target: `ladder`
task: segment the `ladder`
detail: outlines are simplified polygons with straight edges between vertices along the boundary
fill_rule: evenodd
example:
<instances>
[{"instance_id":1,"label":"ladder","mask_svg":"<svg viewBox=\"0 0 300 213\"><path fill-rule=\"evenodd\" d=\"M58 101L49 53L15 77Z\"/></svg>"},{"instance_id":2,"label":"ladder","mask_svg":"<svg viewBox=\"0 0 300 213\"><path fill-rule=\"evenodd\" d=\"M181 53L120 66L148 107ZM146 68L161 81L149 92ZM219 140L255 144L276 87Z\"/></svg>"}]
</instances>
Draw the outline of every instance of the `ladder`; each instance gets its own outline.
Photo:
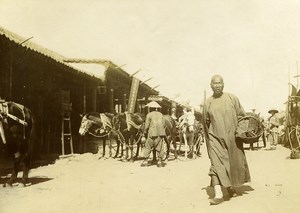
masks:
<instances>
[{"instance_id":1,"label":"ladder","mask_svg":"<svg viewBox=\"0 0 300 213\"><path fill-rule=\"evenodd\" d=\"M68 157L68 155L65 155L65 139L68 139L70 143L70 149L71 153L70 155L72 156L74 154L73 149L72 130L71 132L71 118L69 110L68 112L63 112L62 121L61 141L62 143L62 156L59 157Z\"/></svg>"}]
</instances>

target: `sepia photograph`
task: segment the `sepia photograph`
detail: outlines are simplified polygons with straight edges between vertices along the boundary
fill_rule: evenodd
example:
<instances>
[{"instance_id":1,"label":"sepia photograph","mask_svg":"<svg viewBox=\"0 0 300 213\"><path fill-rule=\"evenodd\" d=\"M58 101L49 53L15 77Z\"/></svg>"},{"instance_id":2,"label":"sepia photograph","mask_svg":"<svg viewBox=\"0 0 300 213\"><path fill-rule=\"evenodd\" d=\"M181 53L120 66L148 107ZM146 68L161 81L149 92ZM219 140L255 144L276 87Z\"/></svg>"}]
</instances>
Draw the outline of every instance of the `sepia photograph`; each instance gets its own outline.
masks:
<instances>
[{"instance_id":1,"label":"sepia photograph","mask_svg":"<svg viewBox=\"0 0 300 213\"><path fill-rule=\"evenodd\" d=\"M300 0L184 0L0 0L0 213L194 213L198 212L263 213L300 213L300 79Z\"/></svg>"}]
</instances>

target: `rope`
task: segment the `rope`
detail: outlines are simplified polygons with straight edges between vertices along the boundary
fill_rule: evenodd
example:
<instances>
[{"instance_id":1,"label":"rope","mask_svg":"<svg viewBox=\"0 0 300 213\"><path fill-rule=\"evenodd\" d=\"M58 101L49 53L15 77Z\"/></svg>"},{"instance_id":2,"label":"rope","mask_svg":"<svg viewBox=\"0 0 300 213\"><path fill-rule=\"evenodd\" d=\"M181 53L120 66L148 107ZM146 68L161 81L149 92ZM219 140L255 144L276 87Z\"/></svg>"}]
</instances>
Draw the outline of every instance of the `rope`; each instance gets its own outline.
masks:
<instances>
[{"instance_id":1,"label":"rope","mask_svg":"<svg viewBox=\"0 0 300 213\"><path fill-rule=\"evenodd\" d=\"M142 125L143 124L138 125L132 121L130 114L131 116L131 114L127 112L125 112L126 118L127 129L129 130L130 125L137 129L140 129ZM142 120L141 116L137 115L135 116L137 116Z\"/></svg>"},{"instance_id":2,"label":"rope","mask_svg":"<svg viewBox=\"0 0 300 213\"><path fill-rule=\"evenodd\" d=\"M109 123L109 119L104 113L100 113L100 119L103 124L103 128L106 129L104 128L109 127L111 130L112 128L112 126L110 122Z\"/></svg>"},{"instance_id":3,"label":"rope","mask_svg":"<svg viewBox=\"0 0 300 213\"><path fill-rule=\"evenodd\" d=\"M99 136L90 132L89 130L88 133L93 136L98 138L102 138L108 136L109 135L111 131L110 130L107 134L103 135L99 135Z\"/></svg>"},{"instance_id":4,"label":"rope","mask_svg":"<svg viewBox=\"0 0 300 213\"><path fill-rule=\"evenodd\" d=\"M14 102L10 102L16 105L17 107L21 112L23 116L24 120L21 119L14 115L10 114L8 110L8 106L7 103L9 102L4 102L0 104L1 108L0 112L1 111L3 110L4 114L8 117L22 125L23 125L23 139L26 139L25 127L29 125L28 124L25 120L26 119L24 109L25 107L22 105Z\"/></svg>"}]
</instances>

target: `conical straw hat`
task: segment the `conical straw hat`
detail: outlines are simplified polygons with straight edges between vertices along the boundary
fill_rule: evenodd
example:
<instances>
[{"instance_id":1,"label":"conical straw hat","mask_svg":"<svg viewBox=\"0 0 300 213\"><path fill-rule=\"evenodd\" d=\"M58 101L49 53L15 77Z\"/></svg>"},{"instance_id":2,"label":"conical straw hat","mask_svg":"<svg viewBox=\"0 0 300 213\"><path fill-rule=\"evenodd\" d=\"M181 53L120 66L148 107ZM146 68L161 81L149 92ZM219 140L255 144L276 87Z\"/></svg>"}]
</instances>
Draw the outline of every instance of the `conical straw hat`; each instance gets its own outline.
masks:
<instances>
[{"instance_id":1,"label":"conical straw hat","mask_svg":"<svg viewBox=\"0 0 300 213\"><path fill-rule=\"evenodd\" d=\"M146 106L150 108L161 108L161 107L157 102L153 101L149 102Z\"/></svg>"}]
</instances>

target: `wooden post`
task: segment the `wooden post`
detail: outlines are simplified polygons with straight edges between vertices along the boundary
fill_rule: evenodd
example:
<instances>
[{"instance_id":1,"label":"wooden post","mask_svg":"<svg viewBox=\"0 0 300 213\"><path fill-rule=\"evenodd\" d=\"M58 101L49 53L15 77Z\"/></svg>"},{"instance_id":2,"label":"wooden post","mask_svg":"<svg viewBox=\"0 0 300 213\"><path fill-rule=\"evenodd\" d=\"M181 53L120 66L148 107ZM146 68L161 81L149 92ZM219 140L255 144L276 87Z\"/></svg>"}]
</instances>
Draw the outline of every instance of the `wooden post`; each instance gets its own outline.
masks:
<instances>
[{"instance_id":1,"label":"wooden post","mask_svg":"<svg viewBox=\"0 0 300 213\"><path fill-rule=\"evenodd\" d=\"M40 116L40 125L41 123L40 128L41 126L40 132L41 134L40 139L41 137L40 142L40 151L43 151L44 145L44 130L45 132L44 127L44 104L41 96L39 96L38 99L40 111L39 114L40 112L39 118Z\"/></svg>"},{"instance_id":2,"label":"wooden post","mask_svg":"<svg viewBox=\"0 0 300 213\"><path fill-rule=\"evenodd\" d=\"M61 133L61 140L62 152L62 156L66 155L65 154L64 143L64 117L63 119L64 115L64 112L62 112L62 118Z\"/></svg>"},{"instance_id":3,"label":"wooden post","mask_svg":"<svg viewBox=\"0 0 300 213\"><path fill-rule=\"evenodd\" d=\"M13 74L13 51L11 50L10 66L9 75L9 96L8 96L11 101L12 99L12 90Z\"/></svg>"},{"instance_id":4,"label":"wooden post","mask_svg":"<svg viewBox=\"0 0 300 213\"><path fill-rule=\"evenodd\" d=\"M145 97L145 105L147 105L149 100L149 97L148 93ZM148 107L145 107L144 109L144 113L146 116L149 112Z\"/></svg>"},{"instance_id":5,"label":"wooden post","mask_svg":"<svg viewBox=\"0 0 300 213\"><path fill-rule=\"evenodd\" d=\"M123 94L122 105L122 112L125 112L127 109L126 110L127 106L126 108L127 104L127 94L125 93Z\"/></svg>"},{"instance_id":6,"label":"wooden post","mask_svg":"<svg viewBox=\"0 0 300 213\"><path fill-rule=\"evenodd\" d=\"M110 89L109 96L109 111L110 113L114 113L114 90L112 89Z\"/></svg>"},{"instance_id":7,"label":"wooden post","mask_svg":"<svg viewBox=\"0 0 300 213\"><path fill-rule=\"evenodd\" d=\"M86 113L86 87L84 83L82 98L83 103L82 106L82 110L83 114ZM84 137L80 137L79 148L79 150L82 152L80 153L84 153L86 150L86 138Z\"/></svg>"},{"instance_id":8,"label":"wooden post","mask_svg":"<svg viewBox=\"0 0 300 213\"><path fill-rule=\"evenodd\" d=\"M92 91L92 100L91 98L92 106L92 111L95 112L97 111L97 88L93 88Z\"/></svg>"}]
</instances>

